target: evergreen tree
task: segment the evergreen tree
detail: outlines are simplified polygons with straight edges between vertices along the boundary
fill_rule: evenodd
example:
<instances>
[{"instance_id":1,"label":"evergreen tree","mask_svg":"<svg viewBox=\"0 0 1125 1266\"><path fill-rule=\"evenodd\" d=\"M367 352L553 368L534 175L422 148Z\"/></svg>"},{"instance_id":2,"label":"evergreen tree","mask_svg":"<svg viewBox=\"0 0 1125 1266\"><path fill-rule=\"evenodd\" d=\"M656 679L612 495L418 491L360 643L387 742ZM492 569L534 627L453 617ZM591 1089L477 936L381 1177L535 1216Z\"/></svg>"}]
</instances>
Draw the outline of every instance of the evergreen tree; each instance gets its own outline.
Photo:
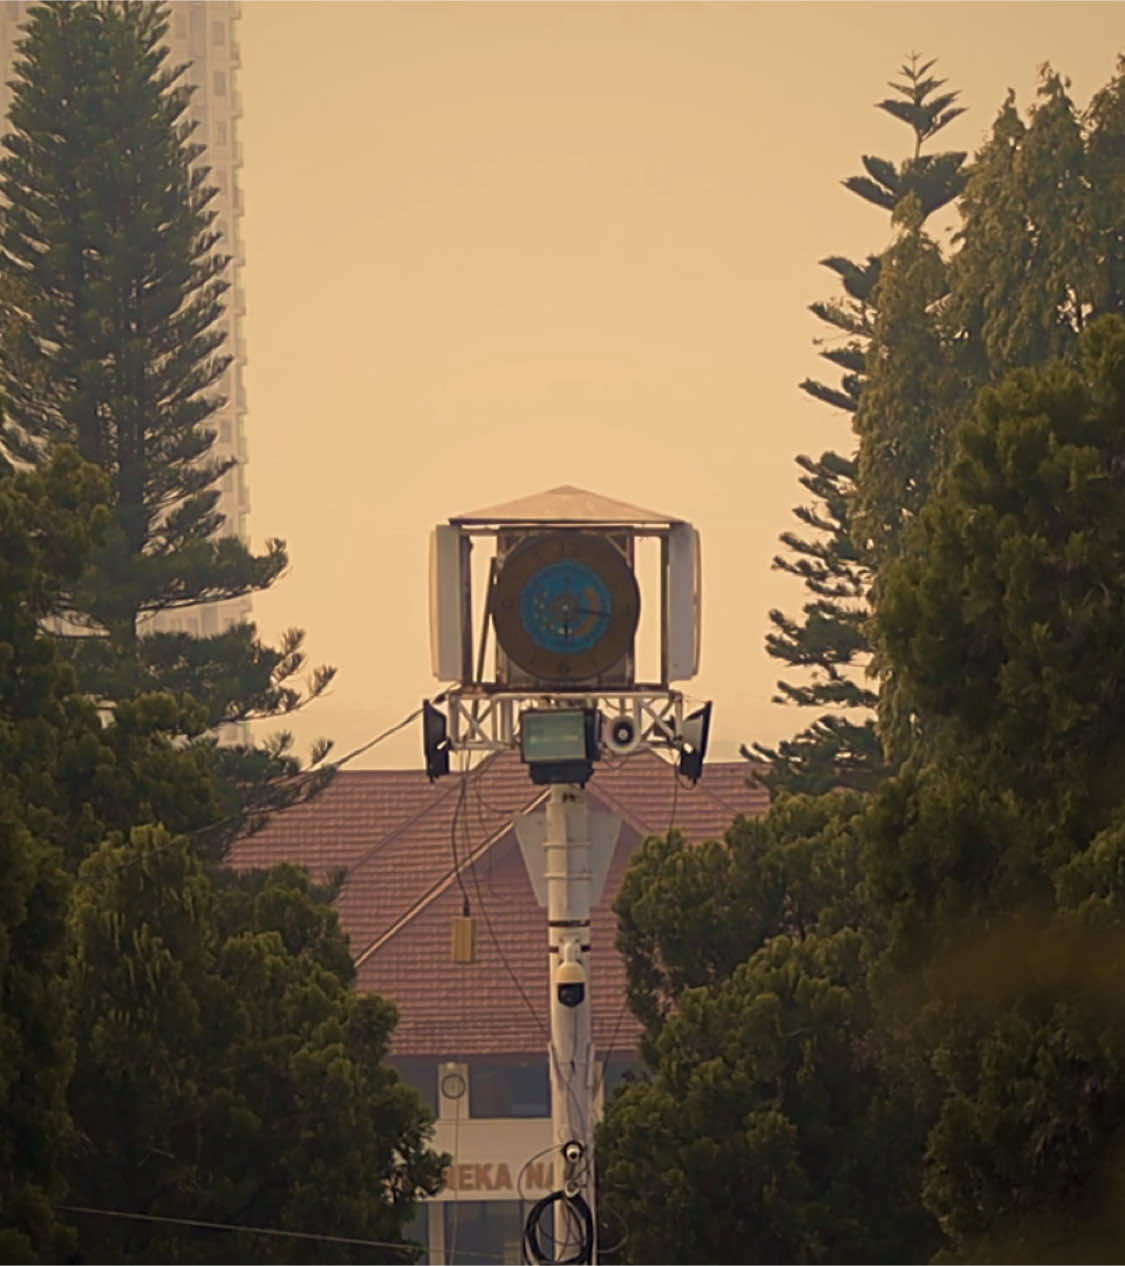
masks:
<instances>
[{"instance_id":1,"label":"evergreen tree","mask_svg":"<svg viewBox=\"0 0 1125 1266\"><path fill-rule=\"evenodd\" d=\"M862 884L860 838L864 801L854 794L791 796L778 800L765 819L737 821L723 841L688 846L677 834L648 840L632 861L616 905L633 1011L645 1023L644 1052L648 1072L611 1099L598 1138L600 1208L629 1229L623 1248L628 1261L926 1261L938 1243L936 1224L921 1204L921 1162L925 1121L916 1110L912 1083L885 1076L887 1035L877 1024L868 985L867 948L880 940Z\"/></svg>"},{"instance_id":2,"label":"evergreen tree","mask_svg":"<svg viewBox=\"0 0 1125 1266\"><path fill-rule=\"evenodd\" d=\"M873 720L851 721L848 710L874 708L878 695L861 679L869 657L864 628L873 561L851 520L857 473L855 461L827 451L817 462L805 455L797 457L801 484L816 500L794 510L799 521L816 534L807 538L790 531L781 536L788 552L774 558L774 567L798 575L811 594L799 620L771 610L767 652L790 666L813 670L807 685L780 681L774 701L830 710L800 734L774 749L755 743L752 751L771 766L764 778L772 788L817 793L835 786L871 787L886 771ZM943 91L946 81L932 76L933 60L921 64L915 55L901 68L903 80L890 85L897 95L878 102L876 107L909 125L913 134L913 152L898 165L875 156L863 155L865 175L846 178L845 187L872 204L892 212L909 201L919 209L923 220L952 201L962 188L964 152L923 153L923 146L964 111L955 104L959 93ZM861 401L878 314L883 256L869 256L863 264L833 255L820 262L839 277L844 293L840 299L812 304L811 310L844 340L821 348L820 356L845 372L837 386L806 378L801 389L854 418Z\"/></svg>"},{"instance_id":3,"label":"evergreen tree","mask_svg":"<svg viewBox=\"0 0 1125 1266\"><path fill-rule=\"evenodd\" d=\"M70 833L63 790L96 739L97 720L91 707L73 696L72 676L37 625L60 591L80 573L91 544L91 534L105 525L99 508L104 492L97 474L63 451L39 472L0 471L0 1108L5 1123L0 1148L0 1261L60 1260L73 1242L54 1207L65 1191L62 1172L73 1136L65 1098L73 1057L65 980L69 884L63 843Z\"/></svg>"},{"instance_id":4,"label":"evergreen tree","mask_svg":"<svg viewBox=\"0 0 1125 1266\"><path fill-rule=\"evenodd\" d=\"M190 91L165 59L166 10L158 5L63 0L31 9L15 66L14 90L0 184L7 206L0 235L0 271L18 287L18 337L0 345L0 386L7 397L1 444L12 457L37 464L57 443L68 443L106 472L111 488L112 522L87 571L66 595L65 614L91 635L76 640L76 659L85 689L107 701L162 687L188 693L204 707L208 726L289 712L305 698L293 682L303 663L300 632L291 632L277 649L261 645L249 624L203 639L147 632L146 621L157 612L245 595L270 585L287 565L284 545L273 539L263 555L253 555L218 513L216 481L235 463L212 456L215 433L206 423L222 399L214 389L227 363L219 327L227 259L218 252L207 174L185 113ZM330 670L314 672L307 693L313 697L328 684Z\"/></svg>"},{"instance_id":5,"label":"evergreen tree","mask_svg":"<svg viewBox=\"0 0 1125 1266\"><path fill-rule=\"evenodd\" d=\"M1123 719L1125 696L1120 575L1125 567L1125 526L1118 486L1125 463L1125 321L1109 315L1089 323L1079 340L1076 368L1059 361L1013 372L999 388L984 390L973 418L960 429L950 473L907 536L907 548L886 573L875 625L914 721L915 752L900 776L878 791L865 826L870 892L888 919L887 968L897 976L917 1045L928 1050L940 1089L927 1150L924 1193L958 1260L1099 1261L1115 1255L1120 1245L1121 1138L1125 1137L1125 1017L1117 998L1125 958L1125 907L1120 880L1125 818Z\"/></svg>"},{"instance_id":6,"label":"evergreen tree","mask_svg":"<svg viewBox=\"0 0 1125 1266\"><path fill-rule=\"evenodd\" d=\"M999 382L1009 369L1072 354L1077 335L1093 312L1103 270L1103 248L1093 222L1091 190L1082 125L1061 77L1044 67L1036 103L1025 123L1010 92L994 123L991 136L974 160L961 202L962 225L955 239L961 244L951 268L954 315L966 345L977 354L969 363L976 387Z\"/></svg>"},{"instance_id":7,"label":"evergreen tree","mask_svg":"<svg viewBox=\"0 0 1125 1266\"><path fill-rule=\"evenodd\" d=\"M77 1060L69 1095L81 1134L69 1172L75 1203L172 1219L227 1223L399 1243L419 1197L438 1190L445 1160L429 1148L430 1116L418 1097L386 1063L396 1009L375 995L355 995L352 961L326 891L317 890L302 871L284 866L253 875L210 874L186 842L157 827L140 827L105 844L80 870L74 905ZM83 1261L301 1262L309 1260L310 1241L156 1222L87 1217L78 1220ZM410 1261L410 1246L383 1249L325 1241L314 1245L317 1262Z\"/></svg>"}]
</instances>

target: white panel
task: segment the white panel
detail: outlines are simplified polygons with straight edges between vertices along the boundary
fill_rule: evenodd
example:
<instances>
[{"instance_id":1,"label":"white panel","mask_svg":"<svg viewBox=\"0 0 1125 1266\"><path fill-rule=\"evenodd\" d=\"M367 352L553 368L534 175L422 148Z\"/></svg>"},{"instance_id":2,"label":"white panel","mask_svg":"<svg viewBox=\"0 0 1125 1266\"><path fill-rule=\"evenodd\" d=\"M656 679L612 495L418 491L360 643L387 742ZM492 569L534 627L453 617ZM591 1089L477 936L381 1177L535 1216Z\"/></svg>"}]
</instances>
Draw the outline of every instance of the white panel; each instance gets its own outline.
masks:
<instances>
[{"instance_id":1,"label":"white panel","mask_svg":"<svg viewBox=\"0 0 1125 1266\"><path fill-rule=\"evenodd\" d=\"M519 814L514 823L517 838L531 885L538 904L546 908L547 900L546 869L544 846L546 839L546 816L543 811Z\"/></svg>"},{"instance_id":2,"label":"white panel","mask_svg":"<svg viewBox=\"0 0 1125 1266\"><path fill-rule=\"evenodd\" d=\"M444 682L460 681L462 673L462 589L460 531L451 525L440 525L432 530L430 541L430 643L432 672L437 679Z\"/></svg>"},{"instance_id":3,"label":"white panel","mask_svg":"<svg viewBox=\"0 0 1125 1266\"><path fill-rule=\"evenodd\" d=\"M668 678L670 682L693 678L699 670L701 632L701 555L699 534L689 523L672 524L668 540L668 561L667 608L665 620Z\"/></svg>"},{"instance_id":4,"label":"white panel","mask_svg":"<svg viewBox=\"0 0 1125 1266\"><path fill-rule=\"evenodd\" d=\"M514 822L517 838L531 885L537 901L541 907L547 907L546 855L547 819L544 811L537 811L519 815ZM596 903L601 899L621 827L621 816L589 809L587 816L590 841L591 902Z\"/></svg>"}]
</instances>

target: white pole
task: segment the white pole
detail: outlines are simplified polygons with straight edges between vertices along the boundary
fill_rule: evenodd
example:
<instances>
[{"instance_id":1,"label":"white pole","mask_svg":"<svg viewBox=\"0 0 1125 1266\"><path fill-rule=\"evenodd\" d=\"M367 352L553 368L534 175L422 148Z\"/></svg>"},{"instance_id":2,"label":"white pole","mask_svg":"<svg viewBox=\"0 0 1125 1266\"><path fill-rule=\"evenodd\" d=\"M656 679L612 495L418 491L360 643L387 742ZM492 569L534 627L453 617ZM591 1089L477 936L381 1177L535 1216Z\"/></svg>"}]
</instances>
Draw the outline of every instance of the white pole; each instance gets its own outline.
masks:
<instances>
[{"instance_id":1,"label":"white pole","mask_svg":"<svg viewBox=\"0 0 1125 1266\"><path fill-rule=\"evenodd\" d=\"M593 1079L594 1059L591 1028L589 968L592 885L589 820L585 790L575 785L552 785L546 808L545 861L550 972L550 1070L555 1171L563 1180L555 1183L572 1195L581 1194L594 1212L593 1165ZM559 1202L555 1220L556 1258L572 1257L579 1247L577 1226ZM560 967L565 967L564 976L582 975L584 985L580 1002L567 1006L560 995ZM578 1161L564 1159L562 1147L576 1141L582 1149Z\"/></svg>"}]
</instances>

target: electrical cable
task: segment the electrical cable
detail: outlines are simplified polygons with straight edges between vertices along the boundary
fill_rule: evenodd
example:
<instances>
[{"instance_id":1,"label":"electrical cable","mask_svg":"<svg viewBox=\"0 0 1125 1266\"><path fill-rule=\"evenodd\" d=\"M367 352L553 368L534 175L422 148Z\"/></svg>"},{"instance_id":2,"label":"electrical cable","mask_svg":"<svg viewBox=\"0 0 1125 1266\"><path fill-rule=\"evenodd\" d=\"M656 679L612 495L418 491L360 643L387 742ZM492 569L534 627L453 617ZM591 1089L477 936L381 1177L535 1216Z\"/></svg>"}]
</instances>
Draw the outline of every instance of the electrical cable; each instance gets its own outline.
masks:
<instances>
[{"instance_id":1,"label":"electrical cable","mask_svg":"<svg viewBox=\"0 0 1125 1266\"><path fill-rule=\"evenodd\" d=\"M521 1246L524 1263L540 1266L547 1263L556 1263L560 1266L583 1266L592 1262L594 1241L594 1221L590 1206L580 1193L571 1196L562 1190L556 1190L541 1198L528 1213L525 1223ZM552 1253L548 1255L540 1238L540 1224L544 1215L558 1202L563 1202L564 1214L578 1232L579 1247L572 1256L559 1258Z\"/></svg>"},{"instance_id":2,"label":"electrical cable","mask_svg":"<svg viewBox=\"0 0 1125 1266\"><path fill-rule=\"evenodd\" d=\"M423 709L419 707L398 722L337 760L317 768L303 771L284 781L294 784L311 781L316 778L324 776L329 769L334 771L399 731L422 715ZM171 833L167 847L172 848L179 839L193 839L246 820L249 815L245 812L239 812L187 831ZM116 864L115 874L140 863L146 859L133 856L122 859ZM273 817L279 816L296 805L288 805L270 812L268 816ZM435 698L434 702L442 702L448 694L448 688Z\"/></svg>"},{"instance_id":3,"label":"electrical cable","mask_svg":"<svg viewBox=\"0 0 1125 1266\"><path fill-rule=\"evenodd\" d=\"M451 819L450 840L454 876L462 895L462 917L470 917L470 902L463 878L457 850L457 831L458 821L465 801L466 791L467 755L463 751L460 755L459 785L458 793Z\"/></svg>"},{"instance_id":4,"label":"electrical cable","mask_svg":"<svg viewBox=\"0 0 1125 1266\"><path fill-rule=\"evenodd\" d=\"M310 1240L366 1247L386 1248L399 1251L409 1258L413 1257L413 1247L409 1244L329 1234L290 1230L281 1228L237 1224L199 1219L165 1216L79 1205L56 1204L55 1209L64 1212L223 1231ZM492 1255L463 1249L462 1254L488 1261L494 1260Z\"/></svg>"},{"instance_id":5,"label":"electrical cable","mask_svg":"<svg viewBox=\"0 0 1125 1266\"><path fill-rule=\"evenodd\" d=\"M603 1093L608 1073L608 1065L613 1053L613 1045L629 1008L628 995L628 988L627 984L614 1024L601 1068L601 1076L594 1091L594 1098ZM678 794L682 781L676 764L670 763L673 779L673 793L666 838L670 836L675 824L675 819L678 809Z\"/></svg>"},{"instance_id":6,"label":"electrical cable","mask_svg":"<svg viewBox=\"0 0 1125 1266\"><path fill-rule=\"evenodd\" d=\"M501 944L484 901L479 879L475 865L469 865L469 871L477 898L478 906L493 944L505 970L537 1025L549 1043L550 1039L550 1032L542 1017L531 1001L518 977L514 971ZM467 771L462 769L461 774L463 791L466 785Z\"/></svg>"},{"instance_id":7,"label":"electrical cable","mask_svg":"<svg viewBox=\"0 0 1125 1266\"><path fill-rule=\"evenodd\" d=\"M522 1204L525 1198L522 1188L523 1177L532 1164L541 1158L557 1151L557 1147L553 1144L536 1153L526 1160L517 1174L516 1185L517 1197Z\"/></svg>"},{"instance_id":8,"label":"electrical cable","mask_svg":"<svg viewBox=\"0 0 1125 1266\"><path fill-rule=\"evenodd\" d=\"M573 1111L575 1118L581 1121L583 1135L588 1136L591 1125L573 1086L575 1070L566 1071L560 1062L551 1037L550 1029L532 1003L507 957L491 919L480 883L477 867L473 864L469 869L477 899L477 904L493 944L506 972L546 1040L551 1063L557 1072ZM463 766L460 772L463 790L471 774ZM470 844L466 856L466 864L473 851ZM483 763L478 769L484 769Z\"/></svg>"}]
</instances>

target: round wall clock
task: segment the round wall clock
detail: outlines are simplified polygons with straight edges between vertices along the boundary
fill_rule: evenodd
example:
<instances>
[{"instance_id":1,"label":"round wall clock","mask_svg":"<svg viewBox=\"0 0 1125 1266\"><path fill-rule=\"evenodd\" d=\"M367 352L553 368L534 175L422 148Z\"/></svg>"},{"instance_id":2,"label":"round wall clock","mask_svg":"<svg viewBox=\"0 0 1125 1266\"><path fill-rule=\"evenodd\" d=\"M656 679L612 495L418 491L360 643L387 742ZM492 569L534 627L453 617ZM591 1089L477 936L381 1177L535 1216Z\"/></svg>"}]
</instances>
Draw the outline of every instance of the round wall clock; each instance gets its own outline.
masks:
<instances>
[{"instance_id":1,"label":"round wall clock","mask_svg":"<svg viewBox=\"0 0 1125 1266\"><path fill-rule=\"evenodd\" d=\"M555 531L529 537L508 555L496 580L492 597L494 621L498 642L510 659L531 676L553 683L578 682L604 673L631 651L641 609L638 585L629 563L606 537L579 531Z\"/></svg>"}]
</instances>

